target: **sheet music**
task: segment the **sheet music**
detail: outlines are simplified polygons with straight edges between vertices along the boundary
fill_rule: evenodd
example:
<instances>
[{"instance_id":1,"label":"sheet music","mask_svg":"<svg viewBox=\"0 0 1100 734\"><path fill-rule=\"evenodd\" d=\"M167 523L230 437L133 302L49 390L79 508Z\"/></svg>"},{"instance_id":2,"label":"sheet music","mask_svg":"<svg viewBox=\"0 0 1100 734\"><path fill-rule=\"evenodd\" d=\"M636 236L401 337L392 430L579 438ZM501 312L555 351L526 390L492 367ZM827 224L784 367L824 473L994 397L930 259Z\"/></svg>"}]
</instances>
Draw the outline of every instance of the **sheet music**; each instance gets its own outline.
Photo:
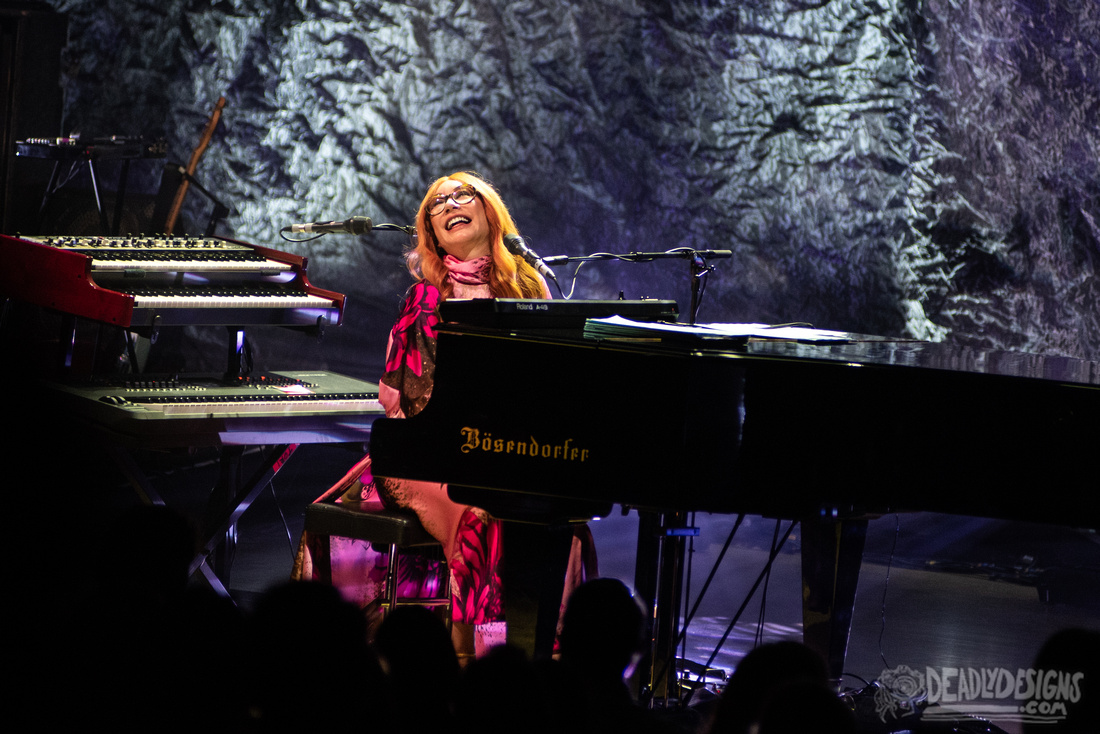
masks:
<instances>
[{"instance_id":1,"label":"sheet music","mask_svg":"<svg viewBox=\"0 0 1100 734\"><path fill-rule=\"evenodd\" d=\"M852 341L849 333L796 326L774 326L756 323L716 323L691 325L659 322L637 322L617 316L607 318L587 320L584 332L585 338L602 339L627 338L658 338L669 337L745 341L753 339L781 340L820 343Z\"/></svg>"}]
</instances>

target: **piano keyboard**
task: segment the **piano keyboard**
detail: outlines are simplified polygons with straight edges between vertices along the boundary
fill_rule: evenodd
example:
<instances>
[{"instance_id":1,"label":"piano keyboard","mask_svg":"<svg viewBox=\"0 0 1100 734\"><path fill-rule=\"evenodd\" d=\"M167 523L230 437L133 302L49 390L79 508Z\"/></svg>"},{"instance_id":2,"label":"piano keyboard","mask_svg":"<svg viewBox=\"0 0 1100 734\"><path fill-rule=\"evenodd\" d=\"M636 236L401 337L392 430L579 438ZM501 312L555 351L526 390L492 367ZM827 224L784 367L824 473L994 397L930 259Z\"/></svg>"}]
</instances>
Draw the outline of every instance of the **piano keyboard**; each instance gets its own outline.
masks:
<instances>
[{"instance_id":1,"label":"piano keyboard","mask_svg":"<svg viewBox=\"0 0 1100 734\"><path fill-rule=\"evenodd\" d=\"M359 442L368 440L373 419L384 416L376 384L325 371L262 373L248 378L232 379L218 375L122 376L74 384L47 382L43 384L69 415L83 418L127 442L140 445L195 446L222 443L314 442L321 441Z\"/></svg>"},{"instance_id":2,"label":"piano keyboard","mask_svg":"<svg viewBox=\"0 0 1100 734\"><path fill-rule=\"evenodd\" d=\"M50 236L46 237L28 237L24 239L61 250L89 256L92 260L92 272L106 274L114 272L139 271L152 273L175 272L215 273L219 272L269 274L285 273L294 270L290 264L273 260L245 245L207 237L159 237L151 236L129 237Z\"/></svg>"},{"instance_id":3,"label":"piano keyboard","mask_svg":"<svg viewBox=\"0 0 1100 734\"><path fill-rule=\"evenodd\" d=\"M348 393L319 396L310 394L250 395L227 398L223 396L168 396L141 398L125 402L166 416L181 415L218 415L257 414L278 415L306 413L317 414L347 412L384 413L376 393Z\"/></svg>"},{"instance_id":4,"label":"piano keyboard","mask_svg":"<svg viewBox=\"0 0 1100 734\"><path fill-rule=\"evenodd\" d=\"M297 291L289 291L256 283L247 288L241 287L226 289L200 287L190 288L182 287L168 290L156 288L130 288L129 292L134 298L134 309L220 308L307 308L331 309L337 306L333 300Z\"/></svg>"},{"instance_id":5,"label":"piano keyboard","mask_svg":"<svg viewBox=\"0 0 1100 734\"><path fill-rule=\"evenodd\" d=\"M345 295L311 286L306 273L307 258L217 237L127 236L120 237L74 236L0 237L0 294L61 312L133 329L194 325L232 326L271 325L317 330L341 323Z\"/></svg>"}]
</instances>

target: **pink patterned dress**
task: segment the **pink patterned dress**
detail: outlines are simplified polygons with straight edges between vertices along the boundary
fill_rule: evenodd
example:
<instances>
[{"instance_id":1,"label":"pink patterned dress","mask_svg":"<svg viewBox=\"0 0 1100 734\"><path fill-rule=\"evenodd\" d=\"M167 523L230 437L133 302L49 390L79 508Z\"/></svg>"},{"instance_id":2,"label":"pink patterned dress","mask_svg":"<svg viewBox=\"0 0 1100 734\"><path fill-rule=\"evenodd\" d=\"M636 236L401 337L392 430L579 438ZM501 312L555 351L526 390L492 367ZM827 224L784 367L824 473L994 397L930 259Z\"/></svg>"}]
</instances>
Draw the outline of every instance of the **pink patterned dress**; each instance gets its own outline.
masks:
<instances>
[{"instance_id":1,"label":"pink patterned dress","mask_svg":"<svg viewBox=\"0 0 1100 734\"><path fill-rule=\"evenodd\" d=\"M430 399L434 376L438 311L441 295L438 289L424 281L410 288L400 315L390 334L384 372L380 382L380 398L388 417L406 417L418 414ZM500 569L502 554L500 524L481 510L453 506L458 521L449 557L454 621L477 626L505 621ZM294 572L294 578L317 578L312 559L318 555L318 543L328 543L332 583L340 589L346 598L365 607L382 594L388 560L385 549L377 550L364 541L345 538L319 538L304 534ZM369 454L317 501L359 502L367 509L374 507L414 507L429 530L433 519L389 483L372 477ZM403 554L399 568L399 594L406 596L429 596L438 594L444 576L439 563ZM456 298L492 298L488 283L489 257L463 262L447 255L445 261ZM578 530L563 597L586 577L596 575L595 553L586 526Z\"/></svg>"}]
</instances>

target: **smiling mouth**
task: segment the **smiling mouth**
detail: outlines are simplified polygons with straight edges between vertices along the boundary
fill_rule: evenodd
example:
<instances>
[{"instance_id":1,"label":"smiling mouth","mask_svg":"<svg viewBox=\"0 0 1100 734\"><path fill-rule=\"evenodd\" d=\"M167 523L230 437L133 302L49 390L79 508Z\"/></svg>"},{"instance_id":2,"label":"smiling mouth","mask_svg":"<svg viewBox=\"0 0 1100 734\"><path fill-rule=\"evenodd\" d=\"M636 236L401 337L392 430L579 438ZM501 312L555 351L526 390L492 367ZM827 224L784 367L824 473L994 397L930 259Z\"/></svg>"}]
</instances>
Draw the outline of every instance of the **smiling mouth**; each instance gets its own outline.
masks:
<instances>
[{"instance_id":1,"label":"smiling mouth","mask_svg":"<svg viewBox=\"0 0 1100 734\"><path fill-rule=\"evenodd\" d=\"M459 224L467 224L471 222L470 218L463 216L456 216L446 222L445 227L446 230L449 231L455 226Z\"/></svg>"}]
</instances>

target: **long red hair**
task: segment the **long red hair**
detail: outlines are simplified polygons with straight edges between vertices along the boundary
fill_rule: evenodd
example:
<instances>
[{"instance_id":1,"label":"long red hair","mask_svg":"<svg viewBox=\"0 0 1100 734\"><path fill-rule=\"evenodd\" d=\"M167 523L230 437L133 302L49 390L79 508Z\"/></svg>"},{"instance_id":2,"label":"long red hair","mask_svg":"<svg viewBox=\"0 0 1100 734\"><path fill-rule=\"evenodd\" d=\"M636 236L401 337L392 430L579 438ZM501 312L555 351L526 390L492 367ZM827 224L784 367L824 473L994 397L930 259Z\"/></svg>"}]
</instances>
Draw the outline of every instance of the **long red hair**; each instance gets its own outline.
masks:
<instances>
[{"instance_id":1,"label":"long red hair","mask_svg":"<svg viewBox=\"0 0 1100 734\"><path fill-rule=\"evenodd\" d=\"M449 298L453 293L453 286L447 278L448 272L442 260L446 253L439 244L432 226L428 208L443 183L453 180L472 186L478 194L483 204L489 228L491 266L489 282L490 291L496 298L547 298L544 282L535 270L525 261L509 252L502 241L506 234L518 234L517 228L500 195L491 184L472 172L455 172L432 183L420 205L416 218L417 246L406 255L407 265L414 278L427 281L439 289L443 298Z\"/></svg>"}]
</instances>

